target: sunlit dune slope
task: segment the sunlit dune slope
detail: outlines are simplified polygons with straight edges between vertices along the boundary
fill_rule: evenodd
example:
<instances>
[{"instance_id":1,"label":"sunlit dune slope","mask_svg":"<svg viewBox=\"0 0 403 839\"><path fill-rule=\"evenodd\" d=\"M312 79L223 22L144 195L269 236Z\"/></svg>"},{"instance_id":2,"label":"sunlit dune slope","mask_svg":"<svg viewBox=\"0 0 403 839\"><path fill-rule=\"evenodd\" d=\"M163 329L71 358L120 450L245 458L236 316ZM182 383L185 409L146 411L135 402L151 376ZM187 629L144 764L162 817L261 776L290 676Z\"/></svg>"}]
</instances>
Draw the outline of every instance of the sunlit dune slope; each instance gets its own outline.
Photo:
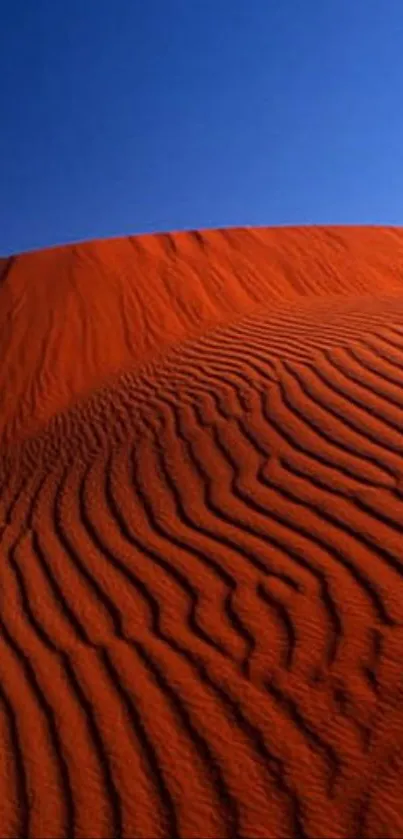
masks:
<instances>
[{"instance_id":1,"label":"sunlit dune slope","mask_svg":"<svg viewBox=\"0 0 403 839\"><path fill-rule=\"evenodd\" d=\"M24 256L0 265L2 442L0 449L0 836L32 839L109 837L335 839L403 836L403 722L403 233L395 229L303 229L177 234L83 245Z\"/></svg>"},{"instance_id":2,"label":"sunlit dune slope","mask_svg":"<svg viewBox=\"0 0 403 839\"><path fill-rule=\"evenodd\" d=\"M239 229L144 236L79 244L26 254L3 261L0 270L0 437L19 439L37 430L49 417L68 406L72 399L102 381L107 375L151 358L172 344L255 309L257 305L269 306L295 299L333 294L366 294L401 288L403 272L403 232L394 229L366 228L283 228L275 229Z\"/></svg>"}]
</instances>

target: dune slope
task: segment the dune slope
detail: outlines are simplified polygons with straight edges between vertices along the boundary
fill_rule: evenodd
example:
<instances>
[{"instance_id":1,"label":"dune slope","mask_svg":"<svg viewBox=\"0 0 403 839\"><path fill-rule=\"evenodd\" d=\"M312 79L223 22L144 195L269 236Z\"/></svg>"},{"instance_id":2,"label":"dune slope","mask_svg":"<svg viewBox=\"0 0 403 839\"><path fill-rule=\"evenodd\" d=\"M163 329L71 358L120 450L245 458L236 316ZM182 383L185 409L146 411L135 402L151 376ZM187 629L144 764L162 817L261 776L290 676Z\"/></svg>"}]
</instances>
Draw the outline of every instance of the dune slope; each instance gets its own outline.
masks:
<instances>
[{"instance_id":1,"label":"dune slope","mask_svg":"<svg viewBox=\"0 0 403 839\"><path fill-rule=\"evenodd\" d=\"M401 668L403 637L403 232L392 229L305 228L195 232L98 242L24 255L0 263L0 422L0 834L6 837L273 837L400 837L403 833L403 679Z\"/></svg>"}]
</instances>

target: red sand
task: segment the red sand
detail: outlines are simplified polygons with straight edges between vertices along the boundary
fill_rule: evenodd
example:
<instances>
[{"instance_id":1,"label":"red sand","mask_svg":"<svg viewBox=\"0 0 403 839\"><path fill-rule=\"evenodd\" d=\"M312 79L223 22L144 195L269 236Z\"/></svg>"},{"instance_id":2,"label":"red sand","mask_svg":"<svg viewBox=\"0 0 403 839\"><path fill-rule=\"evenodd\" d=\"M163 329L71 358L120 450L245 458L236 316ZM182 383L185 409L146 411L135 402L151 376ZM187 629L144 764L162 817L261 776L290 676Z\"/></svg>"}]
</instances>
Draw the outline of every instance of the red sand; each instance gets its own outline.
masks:
<instances>
[{"instance_id":1,"label":"red sand","mask_svg":"<svg viewBox=\"0 0 403 839\"><path fill-rule=\"evenodd\" d=\"M403 231L377 228L307 228L216 231L140 237L57 248L0 261L0 741L0 835L6 837L228 837L319 838L403 836L403 725Z\"/></svg>"}]
</instances>

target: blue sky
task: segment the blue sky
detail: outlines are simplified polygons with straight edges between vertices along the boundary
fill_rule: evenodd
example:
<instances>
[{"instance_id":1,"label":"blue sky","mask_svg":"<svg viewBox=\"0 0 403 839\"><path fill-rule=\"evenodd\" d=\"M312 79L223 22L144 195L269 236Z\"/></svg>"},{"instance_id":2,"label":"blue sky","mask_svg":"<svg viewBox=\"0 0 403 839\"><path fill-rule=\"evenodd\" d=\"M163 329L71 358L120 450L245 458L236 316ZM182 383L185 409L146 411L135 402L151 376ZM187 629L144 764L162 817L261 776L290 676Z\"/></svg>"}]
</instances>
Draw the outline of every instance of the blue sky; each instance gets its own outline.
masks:
<instances>
[{"instance_id":1,"label":"blue sky","mask_svg":"<svg viewBox=\"0 0 403 839\"><path fill-rule=\"evenodd\" d=\"M161 230L242 225L325 224L403 224L403 3L399 0L1 0L0 49L0 254L91 238Z\"/></svg>"}]
</instances>

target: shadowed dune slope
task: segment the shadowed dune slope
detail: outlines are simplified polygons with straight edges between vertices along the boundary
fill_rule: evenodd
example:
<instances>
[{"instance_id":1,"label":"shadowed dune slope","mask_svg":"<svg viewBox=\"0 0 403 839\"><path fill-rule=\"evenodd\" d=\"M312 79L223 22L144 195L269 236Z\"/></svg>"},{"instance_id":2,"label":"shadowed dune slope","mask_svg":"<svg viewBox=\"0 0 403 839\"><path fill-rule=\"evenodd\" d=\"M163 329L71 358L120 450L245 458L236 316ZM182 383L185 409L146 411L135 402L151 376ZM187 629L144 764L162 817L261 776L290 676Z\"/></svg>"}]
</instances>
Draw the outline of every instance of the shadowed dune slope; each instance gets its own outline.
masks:
<instances>
[{"instance_id":1,"label":"shadowed dune slope","mask_svg":"<svg viewBox=\"0 0 403 839\"><path fill-rule=\"evenodd\" d=\"M395 229L236 230L143 237L62 248L6 260L0 265L2 442L0 457L0 835L6 837L128 837L348 839L403 836L403 677L401 665L403 642L403 234Z\"/></svg>"}]
</instances>

